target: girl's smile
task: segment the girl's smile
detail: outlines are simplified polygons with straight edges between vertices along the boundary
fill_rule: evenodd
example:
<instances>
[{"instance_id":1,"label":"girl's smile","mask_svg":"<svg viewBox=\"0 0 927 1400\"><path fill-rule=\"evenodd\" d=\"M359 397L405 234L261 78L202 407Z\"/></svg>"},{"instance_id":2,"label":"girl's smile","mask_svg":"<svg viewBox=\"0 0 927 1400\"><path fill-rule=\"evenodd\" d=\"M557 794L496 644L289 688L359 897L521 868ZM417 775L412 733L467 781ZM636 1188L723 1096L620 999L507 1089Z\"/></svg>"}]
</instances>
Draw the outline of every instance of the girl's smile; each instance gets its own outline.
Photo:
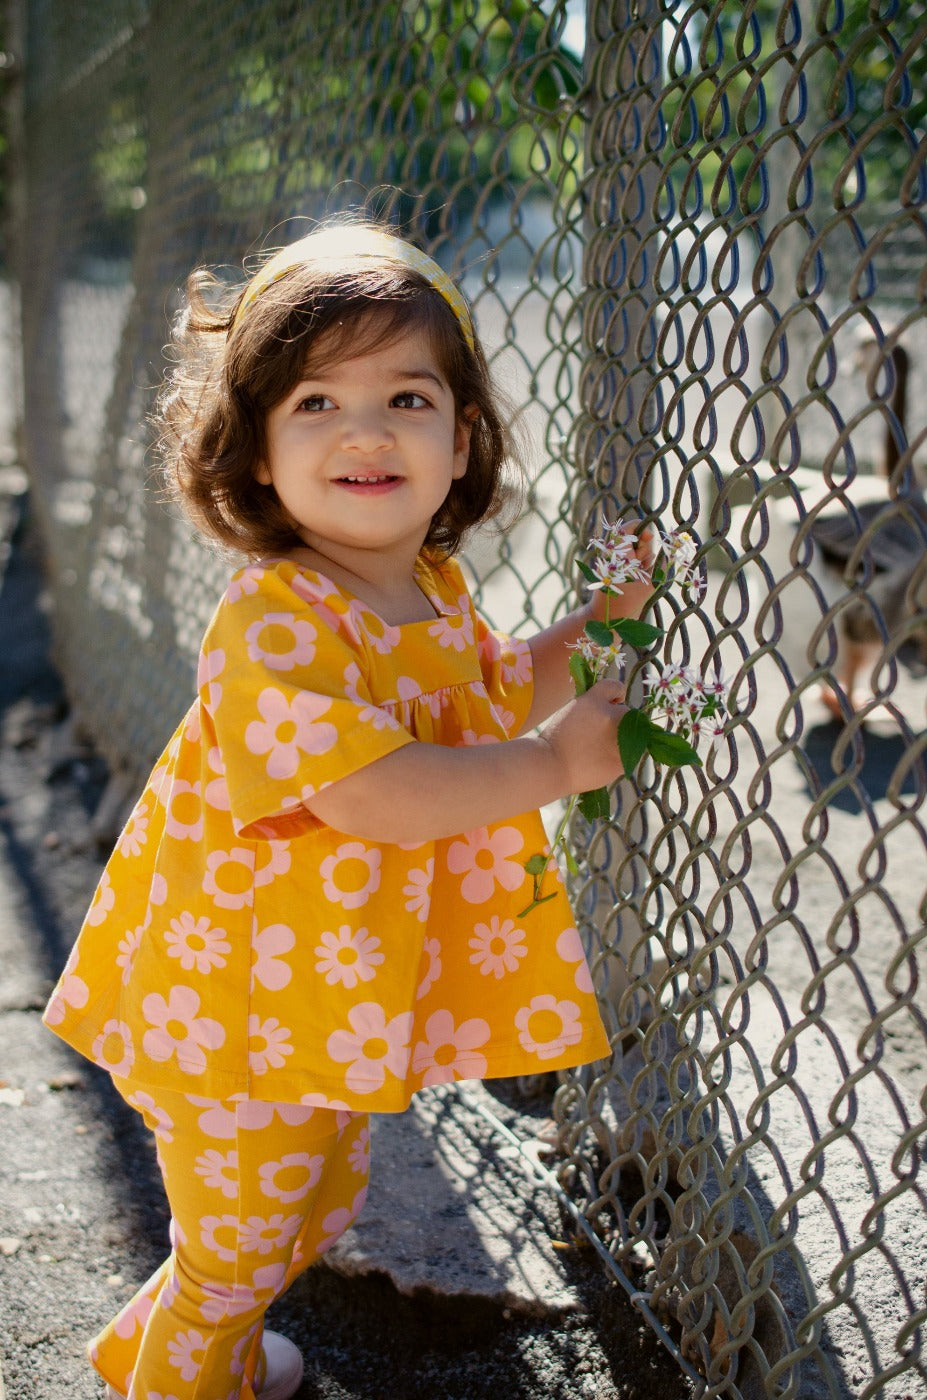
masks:
<instances>
[{"instance_id":1,"label":"girl's smile","mask_svg":"<svg viewBox=\"0 0 927 1400\"><path fill-rule=\"evenodd\" d=\"M375 350L317 370L310 368L306 377L267 416L266 459L257 470L258 481L272 485L306 545L318 555L362 577L409 576L435 514L446 499L452 483L466 472L470 435L470 424L459 421L454 396L431 349L419 334L405 332Z\"/></svg>"}]
</instances>

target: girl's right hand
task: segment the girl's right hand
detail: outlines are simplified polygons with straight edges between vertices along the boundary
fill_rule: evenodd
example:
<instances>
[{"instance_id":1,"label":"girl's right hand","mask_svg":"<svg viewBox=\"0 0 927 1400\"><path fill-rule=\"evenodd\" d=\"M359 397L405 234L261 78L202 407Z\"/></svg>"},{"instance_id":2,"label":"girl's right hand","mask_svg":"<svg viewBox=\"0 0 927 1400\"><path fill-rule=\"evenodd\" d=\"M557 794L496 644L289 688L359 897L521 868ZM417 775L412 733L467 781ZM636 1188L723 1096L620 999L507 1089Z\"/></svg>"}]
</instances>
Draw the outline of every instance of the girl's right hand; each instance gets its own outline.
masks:
<instances>
[{"instance_id":1,"label":"girl's right hand","mask_svg":"<svg viewBox=\"0 0 927 1400\"><path fill-rule=\"evenodd\" d=\"M625 687L617 681L601 680L583 695L576 698L551 718L539 731L539 736L553 751L567 774L567 793L576 794L609 784L623 775L623 767L617 745L617 727L627 708L624 704Z\"/></svg>"}]
</instances>

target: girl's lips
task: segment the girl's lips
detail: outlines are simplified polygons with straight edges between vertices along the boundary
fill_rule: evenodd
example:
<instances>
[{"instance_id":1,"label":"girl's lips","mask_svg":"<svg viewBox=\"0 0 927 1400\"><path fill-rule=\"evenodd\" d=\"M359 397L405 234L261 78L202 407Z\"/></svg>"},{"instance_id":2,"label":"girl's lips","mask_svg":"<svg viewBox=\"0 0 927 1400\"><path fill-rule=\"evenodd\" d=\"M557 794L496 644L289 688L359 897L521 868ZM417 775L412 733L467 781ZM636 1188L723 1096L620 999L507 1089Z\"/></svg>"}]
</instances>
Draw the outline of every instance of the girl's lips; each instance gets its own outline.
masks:
<instances>
[{"instance_id":1,"label":"girl's lips","mask_svg":"<svg viewBox=\"0 0 927 1400\"><path fill-rule=\"evenodd\" d=\"M351 474L336 479L336 484L348 490L368 494L388 491L400 483L401 478L395 475L383 474L372 475Z\"/></svg>"}]
</instances>

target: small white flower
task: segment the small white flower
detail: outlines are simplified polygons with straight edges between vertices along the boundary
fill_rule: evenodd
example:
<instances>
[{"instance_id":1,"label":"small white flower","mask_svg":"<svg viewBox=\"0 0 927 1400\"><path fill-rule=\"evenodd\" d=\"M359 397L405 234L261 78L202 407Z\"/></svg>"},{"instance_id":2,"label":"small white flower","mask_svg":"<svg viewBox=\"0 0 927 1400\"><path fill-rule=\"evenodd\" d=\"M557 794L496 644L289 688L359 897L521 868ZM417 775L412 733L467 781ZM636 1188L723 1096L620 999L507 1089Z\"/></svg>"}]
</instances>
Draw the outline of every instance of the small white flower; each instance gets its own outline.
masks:
<instances>
[{"instance_id":1,"label":"small white flower","mask_svg":"<svg viewBox=\"0 0 927 1400\"><path fill-rule=\"evenodd\" d=\"M714 749L718 748L726 735L726 723L719 715L707 717L701 721L702 731Z\"/></svg>"},{"instance_id":2,"label":"small white flower","mask_svg":"<svg viewBox=\"0 0 927 1400\"><path fill-rule=\"evenodd\" d=\"M703 679L702 686L706 699L713 700L720 706L727 707L730 688L730 682L719 666L716 671L715 677L711 680Z\"/></svg>"},{"instance_id":3,"label":"small white flower","mask_svg":"<svg viewBox=\"0 0 927 1400\"><path fill-rule=\"evenodd\" d=\"M590 637L582 636L580 640L569 645L569 649L578 651L590 667L595 679L599 679L613 666L620 669L624 662L624 654L620 644L617 640L610 646L606 647L596 644Z\"/></svg>"},{"instance_id":4,"label":"small white flower","mask_svg":"<svg viewBox=\"0 0 927 1400\"><path fill-rule=\"evenodd\" d=\"M604 522L604 535L591 540L594 556L590 566L597 579L589 585L591 589L604 589L621 594L623 584L631 582L648 583L650 578L649 570L638 560L636 553L638 538L633 527L620 520L616 522Z\"/></svg>"}]
</instances>

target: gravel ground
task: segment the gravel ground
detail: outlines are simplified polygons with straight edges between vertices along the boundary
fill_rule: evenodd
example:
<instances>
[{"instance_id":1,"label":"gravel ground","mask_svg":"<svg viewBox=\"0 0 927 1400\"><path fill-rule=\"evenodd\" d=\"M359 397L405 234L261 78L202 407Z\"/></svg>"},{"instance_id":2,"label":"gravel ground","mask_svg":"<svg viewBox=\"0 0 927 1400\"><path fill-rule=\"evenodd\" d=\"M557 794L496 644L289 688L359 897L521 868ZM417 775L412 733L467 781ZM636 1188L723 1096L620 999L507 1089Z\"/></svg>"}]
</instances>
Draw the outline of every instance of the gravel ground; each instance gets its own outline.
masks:
<instances>
[{"instance_id":1,"label":"gravel ground","mask_svg":"<svg viewBox=\"0 0 927 1400\"><path fill-rule=\"evenodd\" d=\"M79 1059L41 1027L39 1014L95 886L103 856L92 837L91 821L107 777L102 762L91 752L74 749L60 680L51 665L38 562L16 515L21 502L0 493L0 968L0 1344L6 1400L91 1400L102 1388L83 1356L84 1343L161 1259L168 1215L147 1132L111 1089L107 1077ZM691 1388L617 1285L607 1280L591 1251L572 1246L550 1251L574 1300L526 1307L426 1287L400 1290L379 1270L346 1276L323 1264L302 1278L272 1312L272 1320L303 1347L308 1363L300 1400L476 1400L503 1395L534 1400L688 1400ZM530 1183L512 1213L531 1209L532 1230L540 1241L569 1235L553 1202L528 1202Z\"/></svg>"}]
</instances>

